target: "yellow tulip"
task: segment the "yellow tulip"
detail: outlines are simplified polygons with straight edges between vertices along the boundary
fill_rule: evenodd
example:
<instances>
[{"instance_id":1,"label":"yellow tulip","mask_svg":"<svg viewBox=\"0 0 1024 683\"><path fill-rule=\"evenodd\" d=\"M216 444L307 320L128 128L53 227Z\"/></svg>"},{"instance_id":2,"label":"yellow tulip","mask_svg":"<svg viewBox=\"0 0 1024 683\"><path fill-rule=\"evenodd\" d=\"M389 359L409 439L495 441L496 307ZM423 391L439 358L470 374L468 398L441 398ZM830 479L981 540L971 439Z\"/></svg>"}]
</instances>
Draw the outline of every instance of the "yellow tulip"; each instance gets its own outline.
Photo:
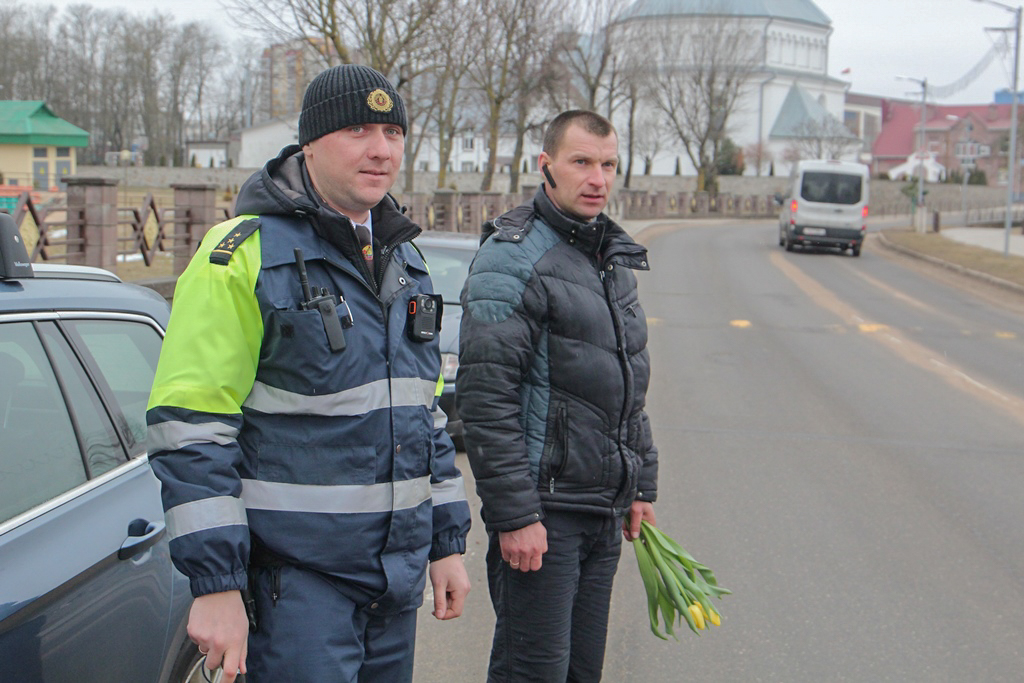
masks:
<instances>
[{"instance_id":1,"label":"yellow tulip","mask_svg":"<svg viewBox=\"0 0 1024 683\"><path fill-rule=\"evenodd\" d=\"M699 604L691 604L688 608L698 629L703 630L705 629L705 623L703 611Z\"/></svg>"},{"instance_id":2,"label":"yellow tulip","mask_svg":"<svg viewBox=\"0 0 1024 683\"><path fill-rule=\"evenodd\" d=\"M721 620L719 613L713 609L712 610L710 616L710 620L712 624L716 626L720 626Z\"/></svg>"}]
</instances>

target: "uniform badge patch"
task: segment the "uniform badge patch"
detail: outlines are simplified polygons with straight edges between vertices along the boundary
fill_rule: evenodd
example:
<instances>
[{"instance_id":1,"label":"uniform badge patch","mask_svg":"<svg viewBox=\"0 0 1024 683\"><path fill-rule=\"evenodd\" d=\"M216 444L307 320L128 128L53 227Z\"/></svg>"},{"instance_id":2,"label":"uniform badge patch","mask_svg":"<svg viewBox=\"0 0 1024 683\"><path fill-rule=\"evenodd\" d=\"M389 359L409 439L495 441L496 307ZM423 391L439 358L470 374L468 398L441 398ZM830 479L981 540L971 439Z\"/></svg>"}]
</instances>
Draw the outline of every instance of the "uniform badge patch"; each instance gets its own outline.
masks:
<instances>
[{"instance_id":1,"label":"uniform badge patch","mask_svg":"<svg viewBox=\"0 0 1024 683\"><path fill-rule=\"evenodd\" d=\"M393 102L389 95L384 91L380 89L374 89L369 95L367 99L368 106L374 111L382 113L386 113L391 111L393 107Z\"/></svg>"}]
</instances>

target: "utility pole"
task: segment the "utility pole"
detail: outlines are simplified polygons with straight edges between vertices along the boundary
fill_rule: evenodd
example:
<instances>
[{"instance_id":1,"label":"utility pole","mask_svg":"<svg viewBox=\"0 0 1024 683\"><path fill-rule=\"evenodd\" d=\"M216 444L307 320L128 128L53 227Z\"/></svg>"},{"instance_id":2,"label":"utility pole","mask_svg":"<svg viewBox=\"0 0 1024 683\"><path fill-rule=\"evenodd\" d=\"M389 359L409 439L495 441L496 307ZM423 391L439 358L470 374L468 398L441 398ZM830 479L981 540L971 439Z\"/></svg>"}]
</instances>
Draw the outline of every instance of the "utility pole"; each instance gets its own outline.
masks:
<instances>
[{"instance_id":1,"label":"utility pole","mask_svg":"<svg viewBox=\"0 0 1024 683\"><path fill-rule=\"evenodd\" d=\"M1007 198L1004 222L1004 256L1008 256L1012 221L1013 207L1015 196L1015 180L1017 161L1018 103L1018 84L1021 18L1022 6L1013 7L994 0L973 0L977 2L982 2L996 6L1014 14L1014 28L1015 37L1011 95L1012 99L1011 112L1011 125L1008 155Z\"/></svg>"},{"instance_id":2,"label":"utility pole","mask_svg":"<svg viewBox=\"0 0 1024 683\"><path fill-rule=\"evenodd\" d=\"M919 144L917 153L918 163L917 171L918 179L918 187L916 211L914 216L915 230L919 232L925 232L926 219L924 213L924 180L925 172L924 157L926 142L927 78L921 79L904 76L896 76L897 79L910 81L919 84L921 88L921 114Z\"/></svg>"}]
</instances>

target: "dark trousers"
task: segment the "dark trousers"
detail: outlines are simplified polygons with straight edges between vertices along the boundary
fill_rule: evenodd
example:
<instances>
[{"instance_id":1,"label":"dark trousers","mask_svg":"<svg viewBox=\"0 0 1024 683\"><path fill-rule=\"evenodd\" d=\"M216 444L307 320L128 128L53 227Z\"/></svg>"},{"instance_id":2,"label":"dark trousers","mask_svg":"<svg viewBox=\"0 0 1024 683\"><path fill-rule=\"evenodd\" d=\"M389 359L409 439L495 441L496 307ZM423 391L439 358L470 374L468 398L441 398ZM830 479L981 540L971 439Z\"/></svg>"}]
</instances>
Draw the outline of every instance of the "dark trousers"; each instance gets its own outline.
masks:
<instances>
[{"instance_id":1,"label":"dark trousers","mask_svg":"<svg viewBox=\"0 0 1024 683\"><path fill-rule=\"evenodd\" d=\"M548 551L543 557L540 571L525 573L511 569L502 559L497 533L490 533L487 559L489 588L496 616L496 623L488 676L489 683L543 682L548 683L595 683L601 679L605 649L611 591L621 549L621 520L611 517L551 511L543 522L547 532Z\"/></svg>"},{"instance_id":2,"label":"dark trousers","mask_svg":"<svg viewBox=\"0 0 1024 683\"><path fill-rule=\"evenodd\" d=\"M270 568L257 571L254 590L259 622L258 631L248 637L247 683L322 683L326 681L341 683L409 683L412 679L416 622L416 609L389 616L374 616L362 609L338 590L333 580L321 574L289 566L280 567L279 594L275 604L271 596L272 576Z\"/></svg>"}]
</instances>

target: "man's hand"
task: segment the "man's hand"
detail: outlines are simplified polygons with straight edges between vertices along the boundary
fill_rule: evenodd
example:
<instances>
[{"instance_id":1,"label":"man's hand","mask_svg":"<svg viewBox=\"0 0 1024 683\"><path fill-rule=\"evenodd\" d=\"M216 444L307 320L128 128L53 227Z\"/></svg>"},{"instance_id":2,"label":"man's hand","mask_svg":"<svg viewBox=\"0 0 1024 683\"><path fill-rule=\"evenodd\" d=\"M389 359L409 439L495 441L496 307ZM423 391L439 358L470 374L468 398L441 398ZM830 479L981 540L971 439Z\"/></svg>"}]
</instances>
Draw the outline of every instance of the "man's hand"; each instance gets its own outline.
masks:
<instances>
[{"instance_id":1,"label":"man's hand","mask_svg":"<svg viewBox=\"0 0 1024 683\"><path fill-rule=\"evenodd\" d=\"M247 653L248 621L239 590L208 594L195 599L191 608L187 630L190 638L206 656L205 667L211 671L220 667L224 670L222 680L229 683L235 680L237 673L246 673L245 661Z\"/></svg>"},{"instance_id":2,"label":"man's hand","mask_svg":"<svg viewBox=\"0 0 1024 683\"><path fill-rule=\"evenodd\" d=\"M538 521L520 529L507 532L499 532L499 539L503 560L509 563L512 569L526 572L539 570L542 565L542 557L547 551L546 529L542 522Z\"/></svg>"},{"instance_id":3,"label":"man's hand","mask_svg":"<svg viewBox=\"0 0 1024 683\"><path fill-rule=\"evenodd\" d=\"M623 521L623 533L625 540L630 541L639 538L641 529L641 523L644 519L653 526L656 526L656 522L653 504L649 502L634 501L631 506L629 514Z\"/></svg>"},{"instance_id":4,"label":"man's hand","mask_svg":"<svg viewBox=\"0 0 1024 683\"><path fill-rule=\"evenodd\" d=\"M447 620L459 617L463 611L465 600L471 588L469 578L465 568L461 554L454 554L429 563L429 577L433 587L434 601L434 609L432 613L438 620Z\"/></svg>"}]
</instances>

